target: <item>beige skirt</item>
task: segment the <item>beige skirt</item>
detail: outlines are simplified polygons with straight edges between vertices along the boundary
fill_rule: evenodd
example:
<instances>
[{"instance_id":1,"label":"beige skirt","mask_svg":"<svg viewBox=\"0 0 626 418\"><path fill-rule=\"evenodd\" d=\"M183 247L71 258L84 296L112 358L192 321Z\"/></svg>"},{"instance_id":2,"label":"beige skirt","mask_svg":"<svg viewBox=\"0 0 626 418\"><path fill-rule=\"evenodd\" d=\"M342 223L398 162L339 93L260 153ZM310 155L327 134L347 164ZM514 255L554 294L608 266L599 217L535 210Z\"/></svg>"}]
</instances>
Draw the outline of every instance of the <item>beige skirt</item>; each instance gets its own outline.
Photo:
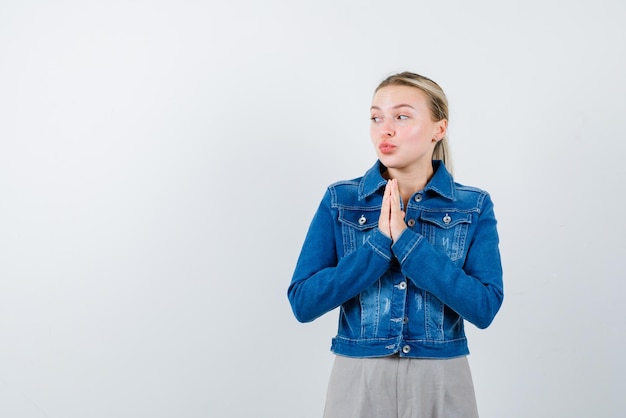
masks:
<instances>
[{"instance_id":1,"label":"beige skirt","mask_svg":"<svg viewBox=\"0 0 626 418\"><path fill-rule=\"evenodd\" d=\"M393 356L378 358L353 358L336 356L328 386L324 418L478 418L478 413L470 368L466 357L447 359L412 359Z\"/></svg>"}]
</instances>

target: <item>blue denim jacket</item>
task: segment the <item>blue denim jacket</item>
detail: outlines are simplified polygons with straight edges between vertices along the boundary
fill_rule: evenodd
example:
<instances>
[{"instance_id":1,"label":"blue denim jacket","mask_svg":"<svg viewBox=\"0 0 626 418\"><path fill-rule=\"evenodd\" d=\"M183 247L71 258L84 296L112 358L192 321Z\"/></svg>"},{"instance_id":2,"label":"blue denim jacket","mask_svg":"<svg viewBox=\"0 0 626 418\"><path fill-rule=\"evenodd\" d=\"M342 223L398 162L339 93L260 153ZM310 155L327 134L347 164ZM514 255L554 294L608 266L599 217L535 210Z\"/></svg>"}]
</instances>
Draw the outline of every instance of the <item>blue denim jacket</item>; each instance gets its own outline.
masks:
<instances>
[{"instance_id":1,"label":"blue denim jacket","mask_svg":"<svg viewBox=\"0 0 626 418\"><path fill-rule=\"evenodd\" d=\"M498 236L492 201L486 191L457 184L440 161L433 161L435 173L424 189L414 194L405 208L407 228L395 243L379 231L378 222L386 180L381 175L382 164L378 162L361 178L338 182L329 186L312 221L300 254L288 292L288 296L295 316L301 323L310 321L340 306L338 332L330 347L334 353L352 357L379 357L397 353L402 357L425 358L449 358L469 354L464 328L464 319L483 329L492 322L503 301L502 269L498 245Z\"/></svg>"}]
</instances>

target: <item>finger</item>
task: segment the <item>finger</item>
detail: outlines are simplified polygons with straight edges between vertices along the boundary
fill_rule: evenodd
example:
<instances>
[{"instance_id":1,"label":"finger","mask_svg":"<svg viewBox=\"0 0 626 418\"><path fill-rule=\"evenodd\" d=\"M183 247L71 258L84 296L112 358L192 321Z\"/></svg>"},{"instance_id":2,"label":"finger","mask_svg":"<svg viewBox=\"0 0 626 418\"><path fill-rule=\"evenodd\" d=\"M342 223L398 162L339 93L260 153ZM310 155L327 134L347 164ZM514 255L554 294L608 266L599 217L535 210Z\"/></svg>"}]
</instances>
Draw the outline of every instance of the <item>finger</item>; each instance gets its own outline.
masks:
<instances>
[{"instance_id":1,"label":"finger","mask_svg":"<svg viewBox=\"0 0 626 418\"><path fill-rule=\"evenodd\" d=\"M391 204L391 196L390 198L391 188L388 182L383 195L383 200L381 206L381 210L379 220L379 228L384 235L391 237L390 221L391 211L390 202Z\"/></svg>"},{"instance_id":2,"label":"finger","mask_svg":"<svg viewBox=\"0 0 626 418\"><path fill-rule=\"evenodd\" d=\"M388 207L391 202L392 192L392 190L391 181L388 181L386 186L385 187L385 193L383 196L383 204L387 205Z\"/></svg>"},{"instance_id":3,"label":"finger","mask_svg":"<svg viewBox=\"0 0 626 418\"><path fill-rule=\"evenodd\" d=\"M389 219L391 213L392 201L393 201L392 194L392 187L391 182L388 182L386 186L385 191L383 202L383 210L386 215L387 219Z\"/></svg>"},{"instance_id":4,"label":"finger","mask_svg":"<svg viewBox=\"0 0 626 418\"><path fill-rule=\"evenodd\" d=\"M390 226L389 226L392 238L395 241L402 233L406 229L405 218L405 212L401 208L401 198L398 186L397 181L395 181L392 188L392 200L390 218Z\"/></svg>"},{"instance_id":5,"label":"finger","mask_svg":"<svg viewBox=\"0 0 626 418\"><path fill-rule=\"evenodd\" d=\"M401 206L400 203L401 199L399 191L397 179L396 181L395 179L392 181L390 194L391 204L392 211L396 212L400 210Z\"/></svg>"}]
</instances>

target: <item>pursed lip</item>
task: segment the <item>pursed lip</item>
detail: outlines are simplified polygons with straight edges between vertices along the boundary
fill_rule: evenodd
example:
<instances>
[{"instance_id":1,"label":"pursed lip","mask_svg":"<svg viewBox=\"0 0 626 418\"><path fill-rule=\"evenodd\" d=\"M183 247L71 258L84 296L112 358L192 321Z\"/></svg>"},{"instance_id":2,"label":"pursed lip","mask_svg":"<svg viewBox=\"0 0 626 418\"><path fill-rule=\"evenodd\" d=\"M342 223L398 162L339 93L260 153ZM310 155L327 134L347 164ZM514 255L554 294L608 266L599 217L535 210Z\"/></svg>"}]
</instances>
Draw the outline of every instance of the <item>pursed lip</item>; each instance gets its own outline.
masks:
<instances>
[{"instance_id":1,"label":"pursed lip","mask_svg":"<svg viewBox=\"0 0 626 418\"><path fill-rule=\"evenodd\" d=\"M387 154L393 152L397 147L397 146L391 143L387 142L382 142L378 147L378 148L383 154Z\"/></svg>"}]
</instances>

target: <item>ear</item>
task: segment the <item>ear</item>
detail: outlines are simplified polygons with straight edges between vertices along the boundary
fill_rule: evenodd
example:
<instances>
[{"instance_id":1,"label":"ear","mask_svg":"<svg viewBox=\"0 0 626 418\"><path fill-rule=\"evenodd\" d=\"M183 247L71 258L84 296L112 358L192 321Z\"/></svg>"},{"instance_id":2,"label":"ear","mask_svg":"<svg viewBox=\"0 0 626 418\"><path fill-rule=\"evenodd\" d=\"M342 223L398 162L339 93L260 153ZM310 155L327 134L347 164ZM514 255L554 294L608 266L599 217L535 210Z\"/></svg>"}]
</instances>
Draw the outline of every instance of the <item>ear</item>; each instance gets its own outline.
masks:
<instances>
[{"instance_id":1,"label":"ear","mask_svg":"<svg viewBox=\"0 0 626 418\"><path fill-rule=\"evenodd\" d=\"M448 123L447 119L443 119L437 122L436 121L435 127L433 131L433 139L436 143L437 142L443 139L447 132L447 129Z\"/></svg>"}]
</instances>

